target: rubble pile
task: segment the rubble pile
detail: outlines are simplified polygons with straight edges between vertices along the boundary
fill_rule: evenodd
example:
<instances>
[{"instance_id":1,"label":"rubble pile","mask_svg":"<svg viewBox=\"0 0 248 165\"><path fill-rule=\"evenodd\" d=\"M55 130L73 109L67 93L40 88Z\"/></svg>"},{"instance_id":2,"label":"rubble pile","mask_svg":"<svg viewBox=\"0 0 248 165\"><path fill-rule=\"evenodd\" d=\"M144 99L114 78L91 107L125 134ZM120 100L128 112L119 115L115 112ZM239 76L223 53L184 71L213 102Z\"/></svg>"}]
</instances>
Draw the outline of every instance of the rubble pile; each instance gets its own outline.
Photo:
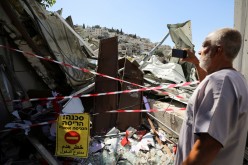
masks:
<instances>
[{"instance_id":1,"label":"rubble pile","mask_svg":"<svg viewBox=\"0 0 248 165\"><path fill-rule=\"evenodd\" d=\"M145 131L147 130L141 130L143 131L138 131L131 136L127 138L126 136L119 136L117 133L117 137L98 138L91 141L90 146L90 156L86 159L82 159L83 163L90 164L88 163L95 164L113 164L111 163L120 164L160 164L169 164L173 163L173 157L174 159L173 150L173 144L167 141L163 142L169 144L163 144L159 145L155 140L154 135L150 132ZM96 150L97 146L101 146L98 151L92 152L92 151ZM161 131L161 136L163 136L162 133ZM166 137L161 137L164 138Z\"/></svg>"},{"instance_id":2,"label":"rubble pile","mask_svg":"<svg viewBox=\"0 0 248 165\"><path fill-rule=\"evenodd\" d=\"M138 164L136 165L145 164L173 164L173 160L176 148L177 138L171 137L171 135L165 132L161 128L156 129L156 134L145 122L137 129L130 127L124 132L120 132L115 126L105 135L97 136L99 135L91 136L89 144L88 157L86 158L51 156L55 154L56 142L56 121L56 113L51 110L49 113L45 113L44 121L46 121L50 114L50 119L51 123L47 122L43 124L35 125L35 123L42 123L42 115L41 114L39 120L32 120L32 113L37 114L29 110L30 114L25 114L26 120L22 120L18 113L14 113L16 116L12 122L7 124L5 129L1 133L0 139L1 152L0 163L24 164L44 164L55 161L58 164L104 164ZM39 145L39 149L35 148Z\"/></svg>"}]
</instances>

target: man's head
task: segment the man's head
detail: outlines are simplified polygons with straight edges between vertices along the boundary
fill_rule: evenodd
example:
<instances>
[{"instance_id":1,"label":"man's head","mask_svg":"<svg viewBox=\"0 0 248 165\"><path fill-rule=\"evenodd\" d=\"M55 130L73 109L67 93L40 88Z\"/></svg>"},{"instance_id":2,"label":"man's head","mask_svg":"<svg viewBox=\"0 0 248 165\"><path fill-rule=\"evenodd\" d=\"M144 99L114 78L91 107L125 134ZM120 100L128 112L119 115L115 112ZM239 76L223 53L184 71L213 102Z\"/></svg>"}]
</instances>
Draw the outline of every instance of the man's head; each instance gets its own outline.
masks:
<instances>
[{"instance_id":1,"label":"man's head","mask_svg":"<svg viewBox=\"0 0 248 165\"><path fill-rule=\"evenodd\" d=\"M232 63L235 58L237 55L240 49L242 41L242 38L240 32L232 28L223 28L213 32L208 35L203 43L202 48L199 52L200 56L201 54L200 61L200 66L205 70L210 73L226 67L232 67Z\"/></svg>"}]
</instances>

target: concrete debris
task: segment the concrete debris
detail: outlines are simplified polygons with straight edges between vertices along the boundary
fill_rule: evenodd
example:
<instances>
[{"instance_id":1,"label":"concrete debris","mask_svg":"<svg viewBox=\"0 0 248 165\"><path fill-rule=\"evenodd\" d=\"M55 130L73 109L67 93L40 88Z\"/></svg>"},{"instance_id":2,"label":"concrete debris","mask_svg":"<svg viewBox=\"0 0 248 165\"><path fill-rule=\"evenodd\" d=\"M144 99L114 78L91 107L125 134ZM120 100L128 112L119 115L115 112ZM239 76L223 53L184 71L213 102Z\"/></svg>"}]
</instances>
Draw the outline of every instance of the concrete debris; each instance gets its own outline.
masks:
<instances>
[{"instance_id":1,"label":"concrete debris","mask_svg":"<svg viewBox=\"0 0 248 165\"><path fill-rule=\"evenodd\" d=\"M113 164L111 163L120 164L133 164L137 165L144 164L169 164L173 164L173 159L174 155L169 156L164 150L164 148L154 141L154 135L150 132L146 134L145 134L141 140L137 140L132 137L129 138L130 144L125 146L121 146L121 140L125 137L123 136L119 137L105 138L100 142L97 143L105 146L101 149L103 150L98 150L98 152L92 153L90 155L87 159L77 160L78 161L85 164ZM165 145L170 147L171 153L172 151L172 145L168 146L169 143ZM169 137L165 133L165 136Z\"/></svg>"},{"instance_id":2,"label":"concrete debris","mask_svg":"<svg viewBox=\"0 0 248 165\"><path fill-rule=\"evenodd\" d=\"M89 151L90 155L92 153L94 153L104 148L105 146L105 144L99 141L93 141L93 139L90 143Z\"/></svg>"}]
</instances>

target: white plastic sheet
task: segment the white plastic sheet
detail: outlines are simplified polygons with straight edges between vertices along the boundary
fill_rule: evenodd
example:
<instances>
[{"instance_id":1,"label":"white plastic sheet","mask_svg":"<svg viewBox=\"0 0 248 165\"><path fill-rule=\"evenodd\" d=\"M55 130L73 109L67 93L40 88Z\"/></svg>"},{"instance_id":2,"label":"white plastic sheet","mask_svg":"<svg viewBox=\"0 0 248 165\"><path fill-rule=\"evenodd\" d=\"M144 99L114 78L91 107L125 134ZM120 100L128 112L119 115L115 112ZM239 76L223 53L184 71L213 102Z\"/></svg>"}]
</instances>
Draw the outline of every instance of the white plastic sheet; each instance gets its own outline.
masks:
<instances>
[{"instance_id":1,"label":"white plastic sheet","mask_svg":"<svg viewBox=\"0 0 248 165\"><path fill-rule=\"evenodd\" d=\"M155 55L153 55L149 61L148 61L146 66L141 70L145 72L150 72L155 76L162 79L163 80L168 80L177 83L185 82L186 81L181 65L176 63L168 63L164 64L159 61Z\"/></svg>"}]
</instances>

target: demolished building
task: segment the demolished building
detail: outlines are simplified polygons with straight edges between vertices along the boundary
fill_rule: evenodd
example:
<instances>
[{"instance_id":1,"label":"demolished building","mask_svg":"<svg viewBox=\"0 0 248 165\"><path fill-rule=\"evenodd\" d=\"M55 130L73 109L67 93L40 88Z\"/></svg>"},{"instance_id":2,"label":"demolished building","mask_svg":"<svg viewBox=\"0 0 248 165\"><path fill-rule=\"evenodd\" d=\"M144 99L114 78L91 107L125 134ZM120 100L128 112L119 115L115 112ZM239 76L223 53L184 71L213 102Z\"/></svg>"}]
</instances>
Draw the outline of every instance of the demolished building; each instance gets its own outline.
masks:
<instances>
[{"instance_id":1,"label":"demolished building","mask_svg":"<svg viewBox=\"0 0 248 165\"><path fill-rule=\"evenodd\" d=\"M99 44L99 53L94 52L81 37L77 35L73 29L73 23L70 17L65 20L62 19L58 12L54 13L49 12L36 1L26 0L25 1L17 0L12 1L2 0L0 3L1 12L0 17L1 34L0 41L1 74L0 78L1 92L1 163L33 163L38 164L45 161L49 164L59 164L63 161L76 161L75 157L64 159L54 155L56 146L55 141L56 131L54 131L55 124L60 113L70 113L69 106L74 107L74 113L89 113L91 117L91 128L90 133L92 138L109 136L111 132L118 135L123 135L118 137L122 142L122 147L130 144L131 136L127 135L125 143L123 137L126 130L130 129L135 130L132 135L139 136L138 141L144 136L143 141L133 151L144 156L139 150L145 146L146 152L150 150L148 146L152 145L155 150L159 150L160 154L157 160L147 155L145 160L155 162L160 159L164 152L165 154L164 162L172 163L172 148L174 143L163 135L164 141L171 144L171 149L166 145L162 144L161 140L157 139L156 143L160 143L157 148L155 143L147 144L154 136L158 137L159 135L149 118L149 123L144 124L144 115L138 111L144 109L145 92L143 96L143 91L152 90L146 87L151 87L158 84L151 83L149 78L144 79L144 73L160 74L152 71L156 67L152 61L148 69L148 65L141 71L136 60L132 62L126 58L118 59L118 41L117 37L102 39ZM163 79L164 87L169 83L179 83L186 80L168 79L169 75L164 79L164 77L157 76L158 79ZM136 113L104 113L111 110L115 111L120 109L127 110L137 109ZM97 59L98 59L97 67L91 65L88 59ZM113 159L119 162L121 157L114 154ZM167 96L169 91L162 91L162 97ZM169 69L171 64L167 64L160 63L161 68L165 65ZM82 97L90 93L93 96L99 97ZM157 117L149 114L152 120ZM153 150L148 154L156 155ZM91 157L86 160L84 159L78 161L89 161ZM143 86L145 80L148 86ZM181 69L179 64L174 65ZM174 89L173 96L177 95ZM186 105L182 103L182 108ZM161 151L163 147L166 151ZM170 154L169 159L166 154ZM103 95L97 95L98 92ZM180 74L184 74L182 70ZM150 103L146 100L146 104ZM150 140L146 141L146 137ZM169 137L174 137L168 134ZM149 132L153 130L152 134Z\"/></svg>"},{"instance_id":2,"label":"demolished building","mask_svg":"<svg viewBox=\"0 0 248 165\"><path fill-rule=\"evenodd\" d=\"M141 67L140 57L131 59L118 57L118 37L102 39L99 44L99 51L95 52L90 47L73 29L73 22L71 16L64 20L60 15L61 10L52 14L34 0L0 0L0 60L1 64L0 75L0 107L1 111L0 136L1 154L0 163L29 164L61 164L65 163L98 164L124 163L143 164L160 164L172 164L177 138L184 115L184 110L188 99L197 85L197 78L193 65L181 63L176 59L170 58L164 63L159 60L157 56L150 54ZM88 158L66 157L61 157L55 154L56 146L56 124L59 114L84 113L90 114L90 141ZM182 24L168 25L170 35L174 37L176 48L192 47L190 28L190 20ZM89 62L92 58L97 60L97 65L93 65ZM169 84L178 84L176 87L168 88ZM193 82L184 87L183 82ZM136 112L134 113L120 113L122 112ZM186 29L187 33L181 32Z\"/></svg>"}]
</instances>

